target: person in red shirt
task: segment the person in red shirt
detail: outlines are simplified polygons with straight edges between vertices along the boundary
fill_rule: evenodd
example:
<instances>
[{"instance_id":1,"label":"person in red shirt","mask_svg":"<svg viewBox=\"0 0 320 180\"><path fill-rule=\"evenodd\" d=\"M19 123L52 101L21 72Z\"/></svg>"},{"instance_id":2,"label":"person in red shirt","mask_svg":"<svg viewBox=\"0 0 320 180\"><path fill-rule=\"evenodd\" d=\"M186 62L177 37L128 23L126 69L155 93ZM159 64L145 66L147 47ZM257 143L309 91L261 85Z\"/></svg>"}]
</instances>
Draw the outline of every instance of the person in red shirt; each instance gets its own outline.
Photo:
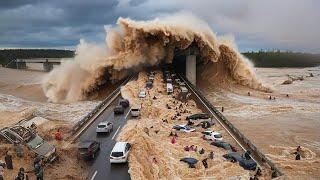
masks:
<instances>
[{"instance_id":1,"label":"person in red shirt","mask_svg":"<svg viewBox=\"0 0 320 180\"><path fill-rule=\"evenodd\" d=\"M54 133L54 136L55 140L60 140L58 141L62 140L62 135L59 129L58 128L57 132Z\"/></svg>"}]
</instances>

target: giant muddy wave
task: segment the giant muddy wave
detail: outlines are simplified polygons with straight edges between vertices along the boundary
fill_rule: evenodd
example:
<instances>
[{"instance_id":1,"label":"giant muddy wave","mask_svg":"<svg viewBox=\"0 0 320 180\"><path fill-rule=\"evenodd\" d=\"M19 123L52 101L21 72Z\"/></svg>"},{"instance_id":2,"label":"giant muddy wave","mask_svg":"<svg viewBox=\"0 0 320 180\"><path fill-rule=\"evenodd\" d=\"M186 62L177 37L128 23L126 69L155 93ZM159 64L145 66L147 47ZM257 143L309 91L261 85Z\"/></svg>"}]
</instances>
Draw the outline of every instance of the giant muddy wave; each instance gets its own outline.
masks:
<instances>
[{"instance_id":1,"label":"giant muddy wave","mask_svg":"<svg viewBox=\"0 0 320 180\"><path fill-rule=\"evenodd\" d=\"M247 86L254 89L266 91L269 90L260 81L253 70L251 65L248 60L239 53L231 38L217 37L213 32L207 23L191 15L177 14L146 21L136 21L129 18L118 18L116 26L106 26L106 39L105 44L94 44L81 40L76 50L76 55L73 61L68 61L52 71L45 77L42 86L45 94L51 102L69 102L83 100L87 98L88 93L95 91L99 85L108 81L112 81L120 79L129 73L142 67L159 65L161 62L172 63L174 56L174 52L188 48L191 44L195 44L199 50L200 57L203 61L203 63L218 64L220 68L215 68L215 72L214 76L219 76L219 80L233 81L241 85Z\"/></svg>"}]
</instances>

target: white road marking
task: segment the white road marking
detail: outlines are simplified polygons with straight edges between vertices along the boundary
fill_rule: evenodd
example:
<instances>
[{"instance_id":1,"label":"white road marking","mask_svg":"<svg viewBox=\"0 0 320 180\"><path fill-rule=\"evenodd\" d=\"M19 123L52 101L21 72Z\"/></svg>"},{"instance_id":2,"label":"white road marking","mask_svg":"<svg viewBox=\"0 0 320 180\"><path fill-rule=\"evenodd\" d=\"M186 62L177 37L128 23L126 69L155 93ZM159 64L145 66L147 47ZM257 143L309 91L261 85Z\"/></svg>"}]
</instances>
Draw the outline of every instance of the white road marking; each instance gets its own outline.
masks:
<instances>
[{"instance_id":1,"label":"white road marking","mask_svg":"<svg viewBox=\"0 0 320 180\"><path fill-rule=\"evenodd\" d=\"M96 170L90 180L94 180L94 179L97 174L97 170Z\"/></svg>"},{"instance_id":2,"label":"white road marking","mask_svg":"<svg viewBox=\"0 0 320 180\"><path fill-rule=\"evenodd\" d=\"M116 131L112 138L113 141L116 136L121 126L119 126Z\"/></svg>"},{"instance_id":3,"label":"white road marking","mask_svg":"<svg viewBox=\"0 0 320 180\"><path fill-rule=\"evenodd\" d=\"M129 110L125 117L126 120L131 110Z\"/></svg>"}]
</instances>

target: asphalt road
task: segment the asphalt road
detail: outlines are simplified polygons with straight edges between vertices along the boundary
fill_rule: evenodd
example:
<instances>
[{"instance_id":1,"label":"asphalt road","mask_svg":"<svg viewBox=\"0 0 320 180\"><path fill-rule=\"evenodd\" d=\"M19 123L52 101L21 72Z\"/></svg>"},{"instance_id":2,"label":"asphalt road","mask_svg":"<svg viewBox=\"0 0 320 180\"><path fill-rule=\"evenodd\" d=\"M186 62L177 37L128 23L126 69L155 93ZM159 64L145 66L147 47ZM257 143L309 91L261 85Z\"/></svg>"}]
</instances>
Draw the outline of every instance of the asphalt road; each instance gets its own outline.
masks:
<instances>
[{"instance_id":1,"label":"asphalt road","mask_svg":"<svg viewBox=\"0 0 320 180\"><path fill-rule=\"evenodd\" d=\"M89 169L89 180L105 180L109 179L116 180L130 180L130 176L128 172L128 164L110 164L109 157L110 153L116 142L116 136L120 133L121 129L126 123L127 116L129 116L129 108L127 108L123 115L114 115L113 109L117 104L121 96L119 96L105 109L89 127L80 137L77 141L86 140L95 140L101 143L100 150L95 159L86 161L88 165ZM108 121L113 123L113 131L109 134L104 134L98 135L95 131L98 124L103 121Z\"/></svg>"}]
</instances>

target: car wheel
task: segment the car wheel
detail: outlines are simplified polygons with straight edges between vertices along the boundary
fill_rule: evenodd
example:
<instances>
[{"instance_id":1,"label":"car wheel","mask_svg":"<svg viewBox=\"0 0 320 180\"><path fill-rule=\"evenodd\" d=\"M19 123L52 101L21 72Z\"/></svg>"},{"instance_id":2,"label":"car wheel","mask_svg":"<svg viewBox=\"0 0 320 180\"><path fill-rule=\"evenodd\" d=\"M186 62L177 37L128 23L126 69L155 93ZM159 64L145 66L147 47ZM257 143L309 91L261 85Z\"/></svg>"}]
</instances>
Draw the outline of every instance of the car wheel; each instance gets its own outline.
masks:
<instances>
[{"instance_id":1,"label":"car wheel","mask_svg":"<svg viewBox=\"0 0 320 180\"><path fill-rule=\"evenodd\" d=\"M233 157L231 160L232 163L236 163L236 161Z\"/></svg>"}]
</instances>

